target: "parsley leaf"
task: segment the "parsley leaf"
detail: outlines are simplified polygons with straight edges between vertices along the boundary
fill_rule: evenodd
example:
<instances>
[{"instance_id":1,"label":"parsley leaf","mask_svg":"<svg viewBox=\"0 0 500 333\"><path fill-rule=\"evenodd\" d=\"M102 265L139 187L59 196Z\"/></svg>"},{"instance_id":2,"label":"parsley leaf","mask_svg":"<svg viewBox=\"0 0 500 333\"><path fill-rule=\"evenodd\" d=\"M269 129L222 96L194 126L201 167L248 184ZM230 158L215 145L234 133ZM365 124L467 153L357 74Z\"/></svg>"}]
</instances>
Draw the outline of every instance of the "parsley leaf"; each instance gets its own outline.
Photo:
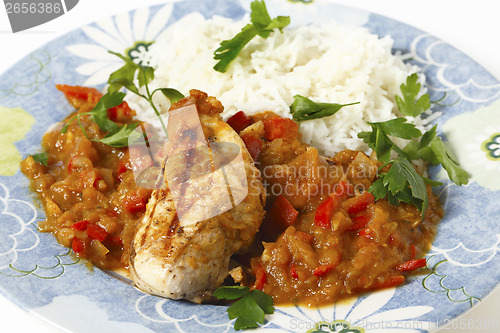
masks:
<instances>
[{"instance_id":1,"label":"parsley leaf","mask_svg":"<svg viewBox=\"0 0 500 333\"><path fill-rule=\"evenodd\" d=\"M107 117L107 110L122 104L126 93L120 92L109 92L104 95L101 98L93 109L89 113L100 129L106 132L111 132L117 130L119 126L114 122Z\"/></svg>"},{"instance_id":2,"label":"parsley leaf","mask_svg":"<svg viewBox=\"0 0 500 333\"><path fill-rule=\"evenodd\" d=\"M230 319L236 319L234 326L235 330L255 328L264 323L265 315L274 313L273 299L265 293L257 289L251 290L247 287L243 286L223 286L214 291L214 296L218 299L234 300L239 299L228 308L227 311Z\"/></svg>"},{"instance_id":3,"label":"parsley leaf","mask_svg":"<svg viewBox=\"0 0 500 333\"><path fill-rule=\"evenodd\" d=\"M428 204L427 189L423 177L419 174L408 160L400 158L393 161L390 169L384 176L384 184L391 193L392 195L396 195L400 192L403 192L407 188L411 189L411 197L412 197L422 202L421 209L424 213ZM401 200L401 197L397 198Z\"/></svg>"},{"instance_id":4,"label":"parsley leaf","mask_svg":"<svg viewBox=\"0 0 500 333\"><path fill-rule=\"evenodd\" d=\"M229 40L225 40L221 42L219 47L214 52L214 59L219 60L213 68L217 71L225 73L232 61L238 56L241 51L254 37L258 35L263 38L267 38L274 29L279 29L280 31L290 24L290 18L287 16L279 16L273 19L270 16L263 0L254 0L251 4L251 23L246 25L236 36Z\"/></svg>"},{"instance_id":5,"label":"parsley leaf","mask_svg":"<svg viewBox=\"0 0 500 333\"><path fill-rule=\"evenodd\" d=\"M161 91L164 96L169 99L172 104L175 103L181 99L184 98L184 95L175 89L171 88L159 88L154 91L153 90L152 96L157 90Z\"/></svg>"},{"instance_id":6,"label":"parsley leaf","mask_svg":"<svg viewBox=\"0 0 500 333\"><path fill-rule=\"evenodd\" d=\"M48 164L48 154L44 152L42 153L38 153L31 155L35 161L36 162L41 164L45 166L49 165Z\"/></svg>"},{"instance_id":7,"label":"parsley leaf","mask_svg":"<svg viewBox=\"0 0 500 333\"><path fill-rule=\"evenodd\" d=\"M302 121L321 118L333 115L343 107L356 104L360 103L358 102L346 104L328 103L317 103L303 96L299 95L294 95L294 101L290 107L290 111L292 114L294 120L298 121Z\"/></svg>"},{"instance_id":8,"label":"parsley leaf","mask_svg":"<svg viewBox=\"0 0 500 333\"><path fill-rule=\"evenodd\" d=\"M114 130L108 133L105 137L101 139L94 140L92 141L97 141L116 148L124 147L128 147L129 140L135 140L141 135L137 132L133 130L140 124L136 123L132 123L130 124L126 124L120 127L118 127Z\"/></svg>"},{"instance_id":9,"label":"parsley leaf","mask_svg":"<svg viewBox=\"0 0 500 333\"><path fill-rule=\"evenodd\" d=\"M440 164L438 163L440 162L436 159L434 154L429 146L432 141L436 135L437 129L437 124L430 130L425 132L419 141L415 140L410 141L402 150L409 156L411 160L416 160L421 158L429 162L434 165Z\"/></svg>"},{"instance_id":10,"label":"parsley leaf","mask_svg":"<svg viewBox=\"0 0 500 333\"><path fill-rule=\"evenodd\" d=\"M408 157L405 151L400 149L388 136L400 137L407 140L420 137L423 134L416 128L414 124L408 123L405 118L397 118L382 122L367 123L372 127L372 132L362 132L358 134L358 137L363 139L368 146L374 150L377 156L378 160L385 163L389 161L391 156L391 150L395 150L402 156L406 158Z\"/></svg>"},{"instance_id":11,"label":"parsley leaf","mask_svg":"<svg viewBox=\"0 0 500 333\"><path fill-rule=\"evenodd\" d=\"M250 289L248 287L244 286L226 286L222 287L220 287L214 291L214 296L218 299L234 300L243 296L248 293Z\"/></svg>"},{"instance_id":12,"label":"parsley leaf","mask_svg":"<svg viewBox=\"0 0 500 333\"><path fill-rule=\"evenodd\" d=\"M428 94L423 95L417 99L419 93L421 88L421 84L417 82L418 76L415 72L406 78L406 84L401 84L400 89L402 93L403 99L399 96L395 96L397 106L401 113L406 116L410 116L415 117L419 115L430 107L430 98Z\"/></svg>"},{"instance_id":13,"label":"parsley leaf","mask_svg":"<svg viewBox=\"0 0 500 333\"><path fill-rule=\"evenodd\" d=\"M458 185L463 185L467 184L470 176L465 170L460 167L456 158L449 148L443 142L440 137L436 136L431 142L430 147L437 161L442 164L443 168L446 170L448 175L453 182Z\"/></svg>"}]
</instances>

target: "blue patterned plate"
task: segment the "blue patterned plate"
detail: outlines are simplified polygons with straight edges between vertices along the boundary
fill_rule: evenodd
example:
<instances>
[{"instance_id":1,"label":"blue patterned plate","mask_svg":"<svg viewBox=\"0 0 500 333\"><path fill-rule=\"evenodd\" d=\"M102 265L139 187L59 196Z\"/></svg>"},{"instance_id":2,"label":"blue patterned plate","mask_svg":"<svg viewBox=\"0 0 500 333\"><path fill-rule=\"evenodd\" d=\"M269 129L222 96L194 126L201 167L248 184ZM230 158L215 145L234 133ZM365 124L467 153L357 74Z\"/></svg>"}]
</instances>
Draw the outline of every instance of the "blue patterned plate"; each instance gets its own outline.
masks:
<instances>
[{"instance_id":1,"label":"blue patterned plate","mask_svg":"<svg viewBox=\"0 0 500 333\"><path fill-rule=\"evenodd\" d=\"M18 170L21 157L38 152L42 135L53 123L61 120L71 111L62 94L55 91L54 84L102 85L111 71L119 66L118 59L105 53L107 49L128 53L131 58L143 57L150 44L169 24L196 10L208 17L218 15L239 19L246 13L250 1L207 0L196 2L177 2L118 15L71 32L39 49L20 61L0 78L1 147L0 172L0 292L13 301L56 325L75 332L144 332L189 331L220 332L233 331L224 306L199 305L164 299L144 294L124 280L98 269L92 269L58 244L52 235L37 232L35 224L45 216L34 194L29 190L28 181ZM448 44L405 24L374 14L326 3L305 4L299 1L268 0L269 12L290 15L295 24L334 19L362 26L380 36L391 35L394 40L394 52L400 52L412 63L424 68L431 100L441 100L434 110L441 112L439 132L445 136L463 166L472 176L469 186L458 187L449 183L440 169L431 169L432 177L446 182L442 192L446 213L428 259L429 274L413 277L405 286L365 295L319 309L280 306L260 330L289 331L336 331L340 330L382 332L389 328L398 328L402 333L427 331L459 315L484 298L500 282L500 223L500 207L498 203L500 184L500 83L480 66Z\"/></svg>"}]
</instances>

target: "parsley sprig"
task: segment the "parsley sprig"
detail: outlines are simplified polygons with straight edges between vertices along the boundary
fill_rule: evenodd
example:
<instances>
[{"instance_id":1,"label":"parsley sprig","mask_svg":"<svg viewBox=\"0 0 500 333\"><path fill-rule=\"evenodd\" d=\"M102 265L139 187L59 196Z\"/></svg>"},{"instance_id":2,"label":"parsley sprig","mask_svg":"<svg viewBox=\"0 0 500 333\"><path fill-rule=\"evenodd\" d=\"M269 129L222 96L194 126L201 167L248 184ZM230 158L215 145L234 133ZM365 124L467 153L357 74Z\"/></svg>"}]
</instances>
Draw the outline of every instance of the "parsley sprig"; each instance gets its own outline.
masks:
<instances>
[{"instance_id":1,"label":"parsley sprig","mask_svg":"<svg viewBox=\"0 0 500 333\"><path fill-rule=\"evenodd\" d=\"M119 91L123 88L145 99L151 106L160 121L165 133L167 133L166 128L159 111L153 101L153 96L158 92L162 92L173 104L184 97L182 93L172 88L160 88L150 91L149 84L154 78L154 68L136 63L129 58L118 53L107 51L120 58L124 61L124 65L116 71L111 74L108 80L109 87L106 94L103 95L93 109L89 112L78 113L67 122L60 131L66 133L70 124L75 120L78 122L85 136L88 136L81 121L81 117L85 115L89 115L102 131L106 133L103 139L93 139L93 141L97 141L113 147L124 147L128 146L129 140L134 140L140 137L140 134L135 130L139 123L133 123L120 125L111 120L107 116L107 110L123 104L126 93ZM144 87L145 93L140 89Z\"/></svg>"},{"instance_id":2,"label":"parsley sprig","mask_svg":"<svg viewBox=\"0 0 500 333\"><path fill-rule=\"evenodd\" d=\"M172 88L158 88L152 91L149 89L149 83L155 78L154 68L141 63L137 64L129 58L121 54L110 51L108 52L122 59L125 64L119 69L111 74L108 81L109 85L108 90L108 94L116 93L124 87L129 91L146 100L152 108L159 120L166 136L167 134L167 130L160 113L153 101L153 96L159 91L173 103L185 97L184 95L178 91ZM134 78L137 78L138 86L135 83ZM140 91L144 87L144 92Z\"/></svg>"},{"instance_id":3,"label":"parsley sprig","mask_svg":"<svg viewBox=\"0 0 500 333\"><path fill-rule=\"evenodd\" d=\"M223 286L215 290L214 295L217 299L234 300L239 299L230 306L227 310L230 319L236 319L234 326L235 330L255 328L264 323L265 315L274 313L274 307L272 297L257 289L252 290L245 286Z\"/></svg>"},{"instance_id":4,"label":"parsley sprig","mask_svg":"<svg viewBox=\"0 0 500 333\"><path fill-rule=\"evenodd\" d=\"M215 70L223 73L227 71L232 61L238 56L241 51L252 39L258 35L263 38L267 38L274 29L279 29L280 31L290 24L290 17L286 16L279 16L273 19L270 16L263 0L254 0L251 4L251 23L246 25L236 36L229 40L222 41L219 47L214 51L214 59L219 60L214 67Z\"/></svg>"},{"instance_id":5,"label":"parsley sprig","mask_svg":"<svg viewBox=\"0 0 500 333\"><path fill-rule=\"evenodd\" d=\"M428 204L428 199L426 185L437 186L442 184L426 178L419 174L412 165L412 161L421 159L435 165L441 164L452 181L458 185L468 184L469 174L459 166L458 161L437 134L437 125L424 133L419 130L403 116L383 122L369 123L373 130L359 133L358 137L363 139L375 152L378 160L384 163L378 170L383 170L388 164L391 168L386 172L380 173L378 178L368 190L378 199L387 198L391 204L397 205L401 202L411 203L421 210L423 217ZM407 78L406 82L401 85L402 98L397 95L396 99L398 108L403 115L415 117L421 114L430 107L429 96L425 94L419 97L421 86L418 82L418 76L414 73ZM390 137L402 138L411 141L403 148L399 147ZM396 153L397 158L393 158L392 150Z\"/></svg>"},{"instance_id":6,"label":"parsley sprig","mask_svg":"<svg viewBox=\"0 0 500 333\"><path fill-rule=\"evenodd\" d=\"M61 129L61 133L66 133L70 124L76 119L85 136L88 136L81 121L81 117L85 115L89 115L102 131L106 132L105 137L101 139L91 139L94 141L101 142L113 147L126 147L128 144L128 137L135 134L138 135L138 133L133 131L140 123L133 123L120 126L116 123L107 117L107 110L122 104L125 94L126 93L118 92L109 93L103 95L94 108L89 112L78 113L67 122Z\"/></svg>"}]
</instances>

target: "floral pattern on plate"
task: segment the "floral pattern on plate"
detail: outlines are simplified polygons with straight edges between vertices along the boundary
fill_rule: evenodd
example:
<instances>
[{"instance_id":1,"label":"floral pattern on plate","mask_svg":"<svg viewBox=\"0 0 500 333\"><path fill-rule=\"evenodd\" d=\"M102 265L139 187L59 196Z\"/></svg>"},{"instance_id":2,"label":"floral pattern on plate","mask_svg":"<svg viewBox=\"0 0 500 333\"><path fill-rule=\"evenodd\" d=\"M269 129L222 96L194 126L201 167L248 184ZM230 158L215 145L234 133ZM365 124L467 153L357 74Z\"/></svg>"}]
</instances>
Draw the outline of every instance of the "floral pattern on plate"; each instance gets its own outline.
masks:
<instances>
[{"instance_id":1,"label":"floral pattern on plate","mask_svg":"<svg viewBox=\"0 0 500 333\"><path fill-rule=\"evenodd\" d=\"M82 85L92 86L106 83L110 73L122 66L122 60L108 52L108 50L129 56L136 64L146 60L148 48L161 34L162 30L166 27L171 15L173 4L169 3L151 15L149 8L143 8L132 13L132 17L126 12L113 18L107 18L97 22L93 25L88 26L81 28L87 37L91 39L93 43L80 43L67 46L66 49L77 57L82 57L88 61L76 68L76 72L88 77Z\"/></svg>"}]
</instances>

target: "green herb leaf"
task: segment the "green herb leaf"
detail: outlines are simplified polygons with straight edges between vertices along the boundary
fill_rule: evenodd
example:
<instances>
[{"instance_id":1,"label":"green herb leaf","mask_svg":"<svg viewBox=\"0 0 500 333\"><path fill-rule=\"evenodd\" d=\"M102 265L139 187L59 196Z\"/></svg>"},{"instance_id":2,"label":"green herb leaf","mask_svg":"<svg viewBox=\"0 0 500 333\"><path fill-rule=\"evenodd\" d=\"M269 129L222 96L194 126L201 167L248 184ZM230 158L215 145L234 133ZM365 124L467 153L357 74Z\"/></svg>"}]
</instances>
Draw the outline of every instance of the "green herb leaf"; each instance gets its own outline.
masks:
<instances>
[{"instance_id":1,"label":"green herb leaf","mask_svg":"<svg viewBox=\"0 0 500 333\"><path fill-rule=\"evenodd\" d=\"M463 169L459 166L458 161L452 152L444 143L439 136L435 136L430 144L430 147L435 157L447 172L448 175L453 182L458 185L464 185L468 183L470 175Z\"/></svg>"},{"instance_id":2,"label":"green herb leaf","mask_svg":"<svg viewBox=\"0 0 500 333\"><path fill-rule=\"evenodd\" d=\"M411 203L421 210L423 219L428 203L427 189L426 185L436 186L443 185L439 182L433 181L418 174L410 161L422 159L433 164L441 164L448 173L450 179L458 185L467 184L469 177L468 173L458 166L458 162L452 153L437 135L437 125L423 134L412 124L407 122L406 118L400 117L385 122L367 123L372 127L371 131L362 132L357 135L376 153L378 160L384 163L383 167L392 164L388 172L380 174L378 179L372 184L369 190L377 200L385 198L392 204L397 205L401 202ZM403 98L396 96L397 105L403 115L408 116L418 116L430 107L429 97L426 93L416 100L421 88L417 74L412 74L406 80L406 84L400 85ZM400 148L391 140L389 136L402 138L410 141L404 148ZM391 151L396 152L399 158L391 161Z\"/></svg>"},{"instance_id":3,"label":"green herb leaf","mask_svg":"<svg viewBox=\"0 0 500 333\"><path fill-rule=\"evenodd\" d=\"M259 31L263 30L270 24L272 20L268 12L264 1L254 0L250 5L251 11L250 15L251 19L251 22L255 28Z\"/></svg>"},{"instance_id":4,"label":"green herb leaf","mask_svg":"<svg viewBox=\"0 0 500 333\"><path fill-rule=\"evenodd\" d=\"M159 88L153 92L153 94L158 90L162 92L164 96L168 98L172 104L176 103L177 102L181 99L185 97L182 93L175 89L171 88Z\"/></svg>"},{"instance_id":5,"label":"green herb leaf","mask_svg":"<svg viewBox=\"0 0 500 333\"><path fill-rule=\"evenodd\" d=\"M257 35L257 30L254 25L248 24L243 28L241 32L236 35L233 39L229 40L222 41L218 49L215 50L214 55L214 60L219 60L214 67L215 70L223 73L226 72L230 64L238 55L244 47L249 42Z\"/></svg>"},{"instance_id":6,"label":"green herb leaf","mask_svg":"<svg viewBox=\"0 0 500 333\"><path fill-rule=\"evenodd\" d=\"M391 156L391 150L395 145L385 134L381 128L375 125L371 125L373 131L369 132L362 132L358 133L358 137L362 139L369 147L375 151L378 160L385 163L389 161Z\"/></svg>"},{"instance_id":7,"label":"green herb leaf","mask_svg":"<svg viewBox=\"0 0 500 333\"><path fill-rule=\"evenodd\" d=\"M44 152L42 153L38 153L31 155L35 161L36 162L41 164L45 166L49 165L48 164L48 154Z\"/></svg>"},{"instance_id":8,"label":"green herb leaf","mask_svg":"<svg viewBox=\"0 0 500 333\"><path fill-rule=\"evenodd\" d=\"M102 96L101 98L95 106L90 112L78 113L73 117L61 128L60 133L66 133L70 124L76 119L85 135L88 136L81 122L81 116L85 115L89 115L102 131L107 132L116 132L119 126L114 122L107 117L107 110L122 104L124 99L125 95L124 93L115 91L116 92L109 92Z\"/></svg>"},{"instance_id":9,"label":"green herb leaf","mask_svg":"<svg viewBox=\"0 0 500 333\"><path fill-rule=\"evenodd\" d=\"M430 107L430 98L428 94L423 95L417 99L417 97L420 91L421 85L418 81L418 76L415 72L406 78L406 84L401 84L400 88L402 93L403 99L399 96L395 96L396 101L398 108L403 115L408 116L416 117L422 113Z\"/></svg>"},{"instance_id":10,"label":"green herb leaf","mask_svg":"<svg viewBox=\"0 0 500 333\"><path fill-rule=\"evenodd\" d=\"M117 127L114 131L110 132L103 138L98 140L94 140L116 148L127 147L130 139L135 141L139 138L141 134L133 130L140 124L136 123L131 124L126 124L120 127Z\"/></svg>"},{"instance_id":11,"label":"green herb leaf","mask_svg":"<svg viewBox=\"0 0 500 333\"><path fill-rule=\"evenodd\" d=\"M116 91L116 92L109 93L109 92L102 96L94 108L89 113L100 129L106 132L112 132L117 130L118 125L107 117L107 110L122 104L126 93Z\"/></svg>"},{"instance_id":12,"label":"green herb leaf","mask_svg":"<svg viewBox=\"0 0 500 333\"><path fill-rule=\"evenodd\" d=\"M153 96L157 91L161 91L173 103L184 97L181 93L174 89L170 88L158 88L151 92L148 85L153 80L155 76L153 67L135 64L132 60L125 56L114 52L108 51L108 52L117 56L122 59L125 63L123 67L113 73L108 81L110 85L108 91L115 92L124 87L135 94L146 100L150 105L160 121L166 136L168 137L165 124L164 124L159 111L153 101ZM135 84L134 79L137 71L138 88ZM144 93L139 92L139 88L143 88L145 86Z\"/></svg>"},{"instance_id":13,"label":"green herb leaf","mask_svg":"<svg viewBox=\"0 0 500 333\"><path fill-rule=\"evenodd\" d=\"M222 41L214 53L214 59L219 60L214 67L215 70L223 73L226 72L232 61L238 56L241 51L254 37L258 35L266 39L275 28L281 30L290 24L290 17L279 16L271 20L265 4L263 0L254 0L251 4L251 24L247 24L236 36L231 39Z\"/></svg>"},{"instance_id":14,"label":"green herb leaf","mask_svg":"<svg viewBox=\"0 0 500 333\"><path fill-rule=\"evenodd\" d=\"M127 62L124 66L119 69L111 74L108 80L108 92L115 92L119 90L123 87L127 88L129 90L134 92L138 92L137 88L133 82L135 77L135 73L137 69L135 63L131 62Z\"/></svg>"},{"instance_id":15,"label":"green herb leaf","mask_svg":"<svg viewBox=\"0 0 500 333\"><path fill-rule=\"evenodd\" d=\"M274 312L274 306L273 301L271 296L258 289L254 289L249 293L254 299L262 310L263 310L265 314L273 314Z\"/></svg>"},{"instance_id":16,"label":"green herb leaf","mask_svg":"<svg viewBox=\"0 0 500 333\"><path fill-rule=\"evenodd\" d=\"M61 129L60 132L64 134L66 133L70 124L74 118L73 118L65 124Z\"/></svg>"},{"instance_id":17,"label":"green herb leaf","mask_svg":"<svg viewBox=\"0 0 500 333\"><path fill-rule=\"evenodd\" d=\"M414 124L408 123L405 118L397 118L382 122L368 123L373 127L377 127L384 133L387 135L393 136L405 139L409 139L421 137L422 135L421 131L416 128Z\"/></svg>"},{"instance_id":18,"label":"green herb leaf","mask_svg":"<svg viewBox=\"0 0 500 333\"><path fill-rule=\"evenodd\" d=\"M316 119L325 117L333 115L343 107L360 103L358 102L346 104L328 103L317 103L303 96L299 95L294 95L294 101L290 107L290 111L292 114L294 120L298 121L302 121Z\"/></svg>"},{"instance_id":19,"label":"green herb leaf","mask_svg":"<svg viewBox=\"0 0 500 333\"><path fill-rule=\"evenodd\" d=\"M408 183L412 193L413 197L424 201L424 203L427 203L427 192L424 180L422 176L418 174L415 169L408 160L404 159L395 160L389 171L386 175L385 179L389 176L389 172L393 175L396 173L402 174Z\"/></svg>"},{"instance_id":20,"label":"green herb leaf","mask_svg":"<svg viewBox=\"0 0 500 333\"><path fill-rule=\"evenodd\" d=\"M214 296L218 299L234 300L239 298L243 296L249 292L251 288L244 286L224 286L216 289L214 293Z\"/></svg>"},{"instance_id":21,"label":"green herb leaf","mask_svg":"<svg viewBox=\"0 0 500 333\"><path fill-rule=\"evenodd\" d=\"M242 286L230 286L228 287L220 287L214 292L214 296L219 299L235 300L240 299L227 308L228 315L230 319L236 319L234 326L235 330L255 328L264 323L265 315L274 313L273 299L270 296L259 290L250 290L250 288Z\"/></svg>"},{"instance_id":22,"label":"green herb leaf","mask_svg":"<svg viewBox=\"0 0 500 333\"><path fill-rule=\"evenodd\" d=\"M391 161L383 165L391 164L389 171L379 175L379 178L371 186L369 190L374 196L376 200L387 198L390 203L398 206L400 202L404 202L414 204L418 209L422 211L422 219L428 204L428 198L426 184L426 179L416 172L410 161L404 158L400 158ZM439 184L429 180L433 186Z\"/></svg>"},{"instance_id":23,"label":"green herb leaf","mask_svg":"<svg viewBox=\"0 0 500 333\"><path fill-rule=\"evenodd\" d=\"M154 80L154 70L152 67L148 66L138 66L139 71L138 73L138 77L139 87L142 87L148 85L150 81Z\"/></svg>"},{"instance_id":24,"label":"green herb leaf","mask_svg":"<svg viewBox=\"0 0 500 333\"><path fill-rule=\"evenodd\" d=\"M388 190L384 184L384 177L382 176L375 180L372 184L369 189L369 192L373 194L376 200L384 199L388 194Z\"/></svg>"},{"instance_id":25,"label":"green herb leaf","mask_svg":"<svg viewBox=\"0 0 500 333\"><path fill-rule=\"evenodd\" d=\"M440 164L439 163L434 154L429 146L432 141L436 135L437 125L430 130L424 133L420 140L421 141L413 140L406 145L403 150L406 153L410 160L416 160L420 158L429 162L434 165Z\"/></svg>"}]
</instances>

